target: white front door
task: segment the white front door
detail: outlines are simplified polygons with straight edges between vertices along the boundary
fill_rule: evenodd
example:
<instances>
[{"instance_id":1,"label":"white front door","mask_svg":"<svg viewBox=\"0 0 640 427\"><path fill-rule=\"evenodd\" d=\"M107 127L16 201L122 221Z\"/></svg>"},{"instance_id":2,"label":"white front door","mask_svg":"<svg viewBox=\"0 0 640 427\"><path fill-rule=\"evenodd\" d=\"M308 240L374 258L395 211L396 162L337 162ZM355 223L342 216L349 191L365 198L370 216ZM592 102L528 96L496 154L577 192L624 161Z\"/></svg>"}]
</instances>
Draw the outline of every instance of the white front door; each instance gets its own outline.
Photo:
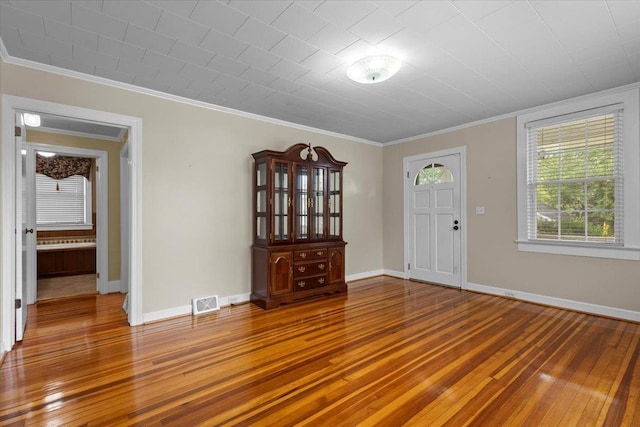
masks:
<instances>
[{"instance_id":1,"label":"white front door","mask_svg":"<svg viewBox=\"0 0 640 427\"><path fill-rule=\"evenodd\" d=\"M408 170L406 188L409 227L408 232L409 278L457 287L461 287L461 194L460 153L442 156L413 159L408 162Z\"/></svg>"}]
</instances>

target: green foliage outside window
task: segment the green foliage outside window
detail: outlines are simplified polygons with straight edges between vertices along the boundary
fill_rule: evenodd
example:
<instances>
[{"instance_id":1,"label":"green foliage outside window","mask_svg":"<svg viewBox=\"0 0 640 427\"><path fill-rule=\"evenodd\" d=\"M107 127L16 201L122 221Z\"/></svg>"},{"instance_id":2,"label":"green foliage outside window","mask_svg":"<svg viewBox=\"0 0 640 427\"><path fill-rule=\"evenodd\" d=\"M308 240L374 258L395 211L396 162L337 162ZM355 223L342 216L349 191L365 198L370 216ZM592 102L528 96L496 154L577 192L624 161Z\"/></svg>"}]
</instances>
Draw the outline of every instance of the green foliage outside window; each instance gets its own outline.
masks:
<instances>
[{"instance_id":1,"label":"green foliage outside window","mask_svg":"<svg viewBox=\"0 0 640 427\"><path fill-rule=\"evenodd\" d=\"M613 232L615 225L615 188L613 114L584 120L536 129L537 149L537 172L535 189L537 234L539 238L593 241L613 241Z\"/></svg>"}]
</instances>

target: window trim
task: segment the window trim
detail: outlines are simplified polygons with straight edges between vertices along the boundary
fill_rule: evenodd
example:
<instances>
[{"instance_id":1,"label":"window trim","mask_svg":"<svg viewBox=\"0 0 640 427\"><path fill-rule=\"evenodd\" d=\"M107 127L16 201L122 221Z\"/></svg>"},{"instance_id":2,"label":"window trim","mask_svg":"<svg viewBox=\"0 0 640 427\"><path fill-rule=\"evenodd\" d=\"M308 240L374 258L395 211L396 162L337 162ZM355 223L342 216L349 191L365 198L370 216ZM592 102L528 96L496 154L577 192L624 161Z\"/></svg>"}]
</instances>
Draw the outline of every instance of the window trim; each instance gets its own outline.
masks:
<instances>
[{"instance_id":1,"label":"window trim","mask_svg":"<svg viewBox=\"0 0 640 427\"><path fill-rule=\"evenodd\" d=\"M593 95L584 97L577 100L561 102L535 111L517 116L517 237L518 251L619 259L640 260L640 92L638 88L601 96ZM594 242L581 242L530 240L528 236L527 177L527 125L533 122L552 121L560 116L567 116L583 114L589 110L615 105L620 103L623 107L623 138L622 145L624 160L622 175L624 188L623 201L623 243L619 246Z\"/></svg>"}]
</instances>

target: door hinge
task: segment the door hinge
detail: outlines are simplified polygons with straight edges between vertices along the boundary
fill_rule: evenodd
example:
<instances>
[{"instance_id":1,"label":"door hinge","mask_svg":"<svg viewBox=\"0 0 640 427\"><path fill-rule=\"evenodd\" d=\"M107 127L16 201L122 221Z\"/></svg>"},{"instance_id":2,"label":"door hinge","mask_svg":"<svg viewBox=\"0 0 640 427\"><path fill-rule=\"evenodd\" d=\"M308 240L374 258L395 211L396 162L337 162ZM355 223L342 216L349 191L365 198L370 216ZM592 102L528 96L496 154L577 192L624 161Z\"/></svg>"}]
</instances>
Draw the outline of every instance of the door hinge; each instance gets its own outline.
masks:
<instances>
[{"instance_id":1,"label":"door hinge","mask_svg":"<svg viewBox=\"0 0 640 427\"><path fill-rule=\"evenodd\" d=\"M97 279L101 278L100 277L100 273L97 273L96 276Z\"/></svg>"},{"instance_id":2,"label":"door hinge","mask_svg":"<svg viewBox=\"0 0 640 427\"><path fill-rule=\"evenodd\" d=\"M96 165L96 171L99 172L99 167L100 166Z\"/></svg>"},{"instance_id":3,"label":"door hinge","mask_svg":"<svg viewBox=\"0 0 640 427\"><path fill-rule=\"evenodd\" d=\"M408 270L412 269L411 268L411 264L409 262L408 264Z\"/></svg>"},{"instance_id":4,"label":"door hinge","mask_svg":"<svg viewBox=\"0 0 640 427\"><path fill-rule=\"evenodd\" d=\"M20 309L22 306L22 300L20 299L16 299L15 302L15 309Z\"/></svg>"},{"instance_id":5,"label":"door hinge","mask_svg":"<svg viewBox=\"0 0 640 427\"><path fill-rule=\"evenodd\" d=\"M407 170L407 180L409 177L409 173Z\"/></svg>"},{"instance_id":6,"label":"door hinge","mask_svg":"<svg viewBox=\"0 0 640 427\"><path fill-rule=\"evenodd\" d=\"M21 136L21 128L17 126L15 126L15 135L13 136L17 137Z\"/></svg>"}]
</instances>

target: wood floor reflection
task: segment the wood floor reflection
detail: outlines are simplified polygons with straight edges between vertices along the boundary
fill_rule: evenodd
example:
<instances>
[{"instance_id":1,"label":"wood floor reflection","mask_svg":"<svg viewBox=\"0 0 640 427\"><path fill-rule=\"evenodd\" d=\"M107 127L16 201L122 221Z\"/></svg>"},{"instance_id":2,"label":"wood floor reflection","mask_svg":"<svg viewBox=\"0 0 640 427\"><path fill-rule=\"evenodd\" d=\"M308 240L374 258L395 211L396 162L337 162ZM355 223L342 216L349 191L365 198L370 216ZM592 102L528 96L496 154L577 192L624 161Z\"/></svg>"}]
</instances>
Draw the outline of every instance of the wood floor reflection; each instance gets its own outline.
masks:
<instances>
[{"instance_id":1,"label":"wood floor reflection","mask_svg":"<svg viewBox=\"0 0 640 427\"><path fill-rule=\"evenodd\" d=\"M196 317L187 316L131 328L121 308L122 295L86 296L38 304L30 313L25 342L9 353L0 369L0 425L328 425L337 426L368 425L435 425L540 426L640 425L640 325L474 293L379 276L350 284L348 295L310 301L266 311L247 303Z\"/></svg>"}]
</instances>

